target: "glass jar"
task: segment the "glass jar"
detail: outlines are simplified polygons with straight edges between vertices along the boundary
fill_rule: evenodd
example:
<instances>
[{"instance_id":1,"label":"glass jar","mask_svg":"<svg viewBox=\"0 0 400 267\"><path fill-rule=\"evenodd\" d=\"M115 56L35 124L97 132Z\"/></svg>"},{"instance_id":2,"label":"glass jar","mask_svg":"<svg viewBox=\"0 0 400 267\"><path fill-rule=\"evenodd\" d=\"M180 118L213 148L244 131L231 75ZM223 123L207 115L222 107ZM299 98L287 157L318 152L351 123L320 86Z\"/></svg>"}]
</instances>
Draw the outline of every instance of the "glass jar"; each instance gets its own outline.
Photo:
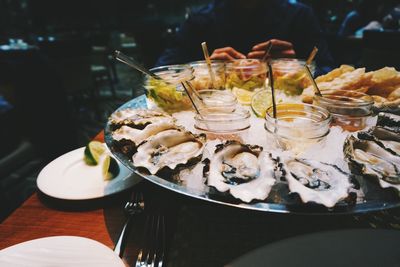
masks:
<instances>
[{"instance_id":1,"label":"glass jar","mask_svg":"<svg viewBox=\"0 0 400 267\"><path fill-rule=\"evenodd\" d=\"M235 140L242 141L242 136L250 127L250 111L243 109L236 109L234 112L208 107L199 110L200 114L195 114L195 122L194 126L196 129L206 133L208 138L211 139Z\"/></svg>"},{"instance_id":2,"label":"glass jar","mask_svg":"<svg viewBox=\"0 0 400 267\"><path fill-rule=\"evenodd\" d=\"M192 87L196 90L213 89L221 90L225 89L225 66L224 62L220 61L211 61L211 69L214 75L214 84L212 83L210 75L208 66L206 61L196 61L188 64L194 69L194 78L191 82Z\"/></svg>"},{"instance_id":3,"label":"glass jar","mask_svg":"<svg viewBox=\"0 0 400 267\"><path fill-rule=\"evenodd\" d=\"M313 103L326 109L332 114L332 120L331 125L338 125L344 130L352 132L364 129L366 125L367 118L371 116L374 102L372 97L364 93L355 91L345 90L328 90L322 92L322 96L315 95L313 99Z\"/></svg>"},{"instance_id":4,"label":"glass jar","mask_svg":"<svg viewBox=\"0 0 400 267\"><path fill-rule=\"evenodd\" d=\"M237 105L237 100L235 96L228 90L202 90L197 92L201 98L201 100L197 98L195 98L200 108L214 108L214 110L218 110L227 111L233 112L236 109Z\"/></svg>"},{"instance_id":5,"label":"glass jar","mask_svg":"<svg viewBox=\"0 0 400 267\"><path fill-rule=\"evenodd\" d=\"M307 149L311 145L323 141L329 132L329 125L331 120L331 116L327 109L317 106L308 104L294 103L285 103L276 105L276 118L273 117L273 107L267 108L265 127L268 133L275 141L278 146L284 150L290 150L296 154L300 153Z\"/></svg>"},{"instance_id":6,"label":"glass jar","mask_svg":"<svg viewBox=\"0 0 400 267\"><path fill-rule=\"evenodd\" d=\"M191 102L182 85L182 82L186 82L191 81L194 77L193 72L193 68L188 65L169 65L149 69L154 73L162 78L164 80L158 80L149 76L145 76L145 85L148 108L159 108L167 112L176 112L184 110L188 110L192 108Z\"/></svg>"},{"instance_id":7,"label":"glass jar","mask_svg":"<svg viewBox=\"0 0 400 267\"><path fill-rule=\"evenodd\" d=\"M304 89L311 85L311 81L308 76L305 69L305 60L290 58L279 58L271 61L272 70L273 70L274 85L275 89L283 91L286 95L294 96L293 95L301 95ZM315 71L315 65L313 62L309 67L313 75Z\"/></svg>"},{"instance_id":8,"label":"glass jar","mask_svg":"<svg viewBox=\"0 0 400 267\"><path fill-rule=\"evenodd\" d=\"M267 70L265 62L255 59L240 59L231 61L226 64L225 73L226 71L226 80L225 87L232 90L232 91L236 96L239 103L247 105L251 104L251 99L254 93L259 90L265 89L265 83L267 75Z\"/></svg>"}]
</instances>

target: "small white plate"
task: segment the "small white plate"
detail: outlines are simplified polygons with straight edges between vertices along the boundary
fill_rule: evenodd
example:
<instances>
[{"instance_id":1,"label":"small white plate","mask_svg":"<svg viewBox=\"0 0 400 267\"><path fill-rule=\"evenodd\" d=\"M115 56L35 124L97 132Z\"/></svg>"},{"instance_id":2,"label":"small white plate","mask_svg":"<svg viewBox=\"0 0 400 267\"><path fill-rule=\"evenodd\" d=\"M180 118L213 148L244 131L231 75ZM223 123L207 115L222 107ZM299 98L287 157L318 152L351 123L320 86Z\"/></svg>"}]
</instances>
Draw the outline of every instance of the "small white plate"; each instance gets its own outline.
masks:
<instances>
[{"instance_id":1,"label":"small white plate","mask_svg":"<svg viewBox=\"0 0 400 267\"><path fill-rule=\"evenodd\" d=\"M80 148L69 152L55 159L42 169L37 179L37 186L45 194L56 198L68 200L85 200L99 198L119 192L128 188L139 182L142 178L133 173L118 161L119 173L113 180L104 180L102 176L101 164L94 166L87 165L83 160L85 147Z\"/></svg>"},{"instance_id":2,"label":"small white plate","mask_svg":"<svg viewBox=\"0 0 400 267\"><path fill-rule=\"evenodd\" d=\"M36 267L51 266L76 267L80 266L85 267L124 267L125 265L121 259L108 247L94 240L86 238L74 236L56 236L36 239L17 244L13 246L4 249L0 251L0 266L15 267L27 267L25 266Z\"/></svg>"}]
</instances>

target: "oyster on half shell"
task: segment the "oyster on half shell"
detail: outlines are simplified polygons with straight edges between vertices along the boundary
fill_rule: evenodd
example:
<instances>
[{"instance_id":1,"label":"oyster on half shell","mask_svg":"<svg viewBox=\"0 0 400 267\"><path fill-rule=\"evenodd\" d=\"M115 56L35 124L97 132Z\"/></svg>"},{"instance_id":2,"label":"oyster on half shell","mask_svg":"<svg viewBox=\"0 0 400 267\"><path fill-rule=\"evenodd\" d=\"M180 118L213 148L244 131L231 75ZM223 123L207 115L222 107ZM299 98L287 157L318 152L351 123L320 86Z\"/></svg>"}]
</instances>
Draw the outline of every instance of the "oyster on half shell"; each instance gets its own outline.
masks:
<instances>
[{"instance_id":1,"label":"oyster on half shell","mask_svg":"<svg viewBox=\"0 0 400 267\"><path fill-rule=\"evenodd\" d=\"M329 208L333 207L337 202L346 198L353 186L350 181L350 175L344 172L337 167L336 166L312 160L292 158L287 158L282 160L280 167L283 175L286 179L291 193L298 193L301 199L304 203L313 202L324 205Z\"/></svg>"},{"instance_id":2,"label":"oyster on half shell","mask_svg":"<svg viewBox=\"0 0 400 267\"><path fill-rule=\"evenodd\" d=\"M145 128L149 124L156 123L164 121L173 123L174 121L173 117L165 113L157 111L145 109L124 109L113 113L109 119L110 124L113 131L125 125L139 130Z\"/></svg>"},{"instance_id":3,"label":"oyster on half shell","mask_svg":"<svg viewBox=\"0 0 400 267\"><path fill-rule=\"evenodd\" d=\"M207 184L214 187L221 192L229 191L231 195L245 202L249 202L254 199L263 200L267 198L270 191L275 182L274 169L275 171L276 163L272 158L270 154L262 151L262 147L242 144L237 141L229 141L216 146L215 152L208 163L208 170L205 174L207 180Z\"/></svg>"},{"instance_id":4,"label":"oyster on half shell","mask_svg":"<svg viewBox=\"0 0 400 267\"><path fill-rule=\"evenodd\" d=\"M400 134L392 131L386 128L378 126L376 126L371 128L366 132L359 132L358 135L357 135L359 139L375 141L377 144L383 147L393 154L396 154L400 156Z\"/></svg>"},{"instance_id":5,"label":"oyster on half shell","mask_svg":"<svg viewBox=\"0 0 400 267\"><path fill-rule=\"evenodd\" d=\"M170 129L168 130L162 131L152 136L145 141L137 148L137 152L133 155L132 159L134 167L142 167L147 169L151 174L155 174L162 169L166 167L173 170L179 165L184 165L197 162L202 158L203 151L205 144L205 135L195 135L190 132L185 131L181 129Z\"/></svg>"},{"instance_id":6,"label":"oyster on half shell","mask_svg":"<svg viewBox=\"0 0 400 267\"><path fill-rule=\"evenodd\" d=\"M142 130L133 128L129 126L124 125L119 128L112 133L112 137L117 148L121 150L122 152L130 157L135 153L138 146L147 139L156 134L163 131L170 129L176 129L177 127L172 122L168 121L162 121L158 122L149 124Z\"/></svg>"},{"instance_id":7,"label":"oyster on half shell","mask_svg":"<svg viewBox=\"0 0 400 267\"><path fill-rule=\"evenodd\" d=\"M392 187L400 191L400 173L399 169L400 163L400 156L393 154L373 140L362 140L358 139L353 136L349 136L345 141L344 146L344 154L350 166L358 172L365 175L373 177L378 179L379 183L383 188Z\"/></svg>"}]
</instances>

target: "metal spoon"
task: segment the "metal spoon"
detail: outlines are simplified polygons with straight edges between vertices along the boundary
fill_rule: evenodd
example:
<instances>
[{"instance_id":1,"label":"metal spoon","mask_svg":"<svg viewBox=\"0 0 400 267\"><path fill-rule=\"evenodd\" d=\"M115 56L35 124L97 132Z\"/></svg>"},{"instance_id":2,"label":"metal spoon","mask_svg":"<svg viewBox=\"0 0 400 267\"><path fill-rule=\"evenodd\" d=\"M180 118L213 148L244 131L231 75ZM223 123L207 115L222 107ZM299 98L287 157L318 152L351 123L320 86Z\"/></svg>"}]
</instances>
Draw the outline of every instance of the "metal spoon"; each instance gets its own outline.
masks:
<instances>
[{"instance_id":1,"label":"metal spoon","mask_svg":"<svg viewBox=\"0 0 400 267\"><path fill-rule=\"evenodd\" d=\"M134 58L129 57L121 52L117 50L114 53L115 59L116 59L121 62L126 64L131 67L132 67L141 72L152 77L153 78L158 80L162 80L167 83L169 83L163 79L159 76L152 72L148 70L140 64L133 59Z\"/></svg>"},{"instance_id":2,"label":"metal spoon","mask_svg":"<svg viewBox=\"0 0 400 267\"><path fill-rule=\"evenodd\" d=\"M273 118L277 119L276 103L275 98L275 94L274 83L273 78L272 67L269 61L267 61L268 70L269 80L269 84L271 88L272 105L273 109Z\"/></svg>"},{"instance_id":3,"label":"metal spoon","mask_svg":"<svg viewBox=\"0 0 400 267\"><path fill-rule=\"evenodd\" d=\"M322 97L322 95L318 86L314 79L312 74L307 64L305 64L306 74L307 72L308 76L312 83L315 90L315 94L321 97Z\"/></svg>"}]
</instances>

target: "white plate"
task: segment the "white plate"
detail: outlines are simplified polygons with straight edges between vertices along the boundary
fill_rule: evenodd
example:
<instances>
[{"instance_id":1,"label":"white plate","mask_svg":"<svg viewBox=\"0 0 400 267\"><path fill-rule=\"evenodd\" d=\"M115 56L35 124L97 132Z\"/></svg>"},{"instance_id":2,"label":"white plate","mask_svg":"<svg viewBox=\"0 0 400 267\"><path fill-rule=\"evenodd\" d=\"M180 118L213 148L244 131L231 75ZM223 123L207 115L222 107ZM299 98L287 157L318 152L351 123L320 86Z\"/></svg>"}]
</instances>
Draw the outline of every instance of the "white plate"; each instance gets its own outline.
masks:
<instances>
[{"instance_id":1,"label":"white plate","mask_svg":"<svg viewBox=\"0 0 400 267\"><path fill-rule=\"evenodd\" d=\"M74 236L54 236L27 241L4 249L0 251L0 266L15 267L24 267L28 266L33 267L53 266L72 267L82 266L83 267L125 267L123 261L108 247L94 240L86 238Z\"/></svg>"},{"instance_id":2,"label":"white plate","mask_svg":"<svg viewBox=\"0 0 400 267\"><path fill-rule=\"evenodd\" d=\"M113 194L119 192L132 186L139 182L141 178L132 172L119 162L118 163L120 170L118 176L113 179L108 181L103 179L102 175L101 164L94 166L90 166L85 163L83 159L85 146L81 148L71 151L55 159L42 169L37 179L37 186L45 194L56 198L70 200L84 200L98 198Z\"/></svg>"}]
</instances>

